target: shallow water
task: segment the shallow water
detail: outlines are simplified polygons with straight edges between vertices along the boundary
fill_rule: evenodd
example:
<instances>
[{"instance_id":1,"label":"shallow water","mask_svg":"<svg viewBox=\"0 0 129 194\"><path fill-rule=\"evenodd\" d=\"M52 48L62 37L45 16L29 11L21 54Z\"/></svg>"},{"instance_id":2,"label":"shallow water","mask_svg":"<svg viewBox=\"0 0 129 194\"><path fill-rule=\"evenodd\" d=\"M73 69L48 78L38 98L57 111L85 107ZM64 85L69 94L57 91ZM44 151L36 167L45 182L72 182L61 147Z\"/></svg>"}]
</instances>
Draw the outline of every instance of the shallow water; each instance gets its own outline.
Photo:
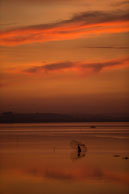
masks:
<instances>
[{"instance_id":1,"label":"shallow water","mask_svg":"<svg viewBox=\"0 0 129 194\"><path fill-rule=\"evenodd\" d=\"M110 194L118 193L125 194L129 193L129 160L124 158L129 156L129 123L66 123L58 124L1 124L0 127L0 194L23 194L34 193L38 194L42 193L47 194L82 194L86 193L91 194ZM73 140L80 142L86 145L88 151L83 151L79 154L76 149L70 145ZM92 128L89 126L96 126L96 128Z\"/></svg>"}]
</instances>

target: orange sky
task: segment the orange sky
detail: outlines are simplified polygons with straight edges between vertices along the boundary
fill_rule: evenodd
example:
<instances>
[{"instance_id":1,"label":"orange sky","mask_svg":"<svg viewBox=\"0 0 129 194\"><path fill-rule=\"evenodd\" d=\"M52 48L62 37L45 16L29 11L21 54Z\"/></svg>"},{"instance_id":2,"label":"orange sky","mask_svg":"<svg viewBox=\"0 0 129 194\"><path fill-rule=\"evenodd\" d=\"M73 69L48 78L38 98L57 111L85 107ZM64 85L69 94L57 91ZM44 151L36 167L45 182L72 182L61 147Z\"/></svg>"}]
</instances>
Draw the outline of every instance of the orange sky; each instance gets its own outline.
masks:
<instances>
[{"instance_id":1,"label":"orange sky","mask_svg":"<svg viewBox=\"0 0 129 194\"><path fill-rule=\"evenodd\" d=\"M111 0L107 1L97 0L46 0L26 0L22 1L18 0L1 0L0 13L0 59L1 63L0 70L0 83L1 93L0 98L1 102L0 112L6 111L23 112L52 112L88 114L89 113L112 113L124 114L128 113L128 80L129 58L128 52L129 48L128 44L129 40L129 13L127 9L129 2L125 0Z\"/></svg>"}]
</instances>

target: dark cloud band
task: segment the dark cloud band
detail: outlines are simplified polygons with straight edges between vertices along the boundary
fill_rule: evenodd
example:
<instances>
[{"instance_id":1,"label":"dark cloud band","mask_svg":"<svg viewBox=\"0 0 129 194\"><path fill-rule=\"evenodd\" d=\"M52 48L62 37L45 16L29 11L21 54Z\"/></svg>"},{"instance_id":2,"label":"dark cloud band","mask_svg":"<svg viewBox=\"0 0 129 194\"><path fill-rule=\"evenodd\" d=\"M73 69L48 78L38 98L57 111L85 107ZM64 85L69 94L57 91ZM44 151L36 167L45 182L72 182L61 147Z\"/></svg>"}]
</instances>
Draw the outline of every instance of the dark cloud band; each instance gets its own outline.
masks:
<instances>
[{"instance_id":1,"label":"dark cloud band","mask_svg":"<svg viewBox=\"0 0 129 194\"><path fill-rule=\"evenodd\" d=\"M47 63L40 66L35 66L24 70L24 72L29 73L47 72L59 71L66 70L74 70L85 71L90 70L94 72L99 72L106 69L106 68L110 68L114 67L116 68L120 66L121 67L129 66L129 58L124 58L120 59L117 59L108 61L100 62L88 63L90 62L74 62L68 61L64 62L60 62L48 64Z\"/></svg>"},{"instance_id":2,"label":"dark cloud band","mask_svg":"<svg viewBox=\"0 0 129 194\"><path fill-rule=\"evenodd\" d=\"M57 41L62 40L70 39L74 39L86 36L87 35L103 33L113 33L128 32L129 30L128 26L129 22L129 12L127 11L121 11L120 10L113 12L93 11L80 13L75 15L69 19L56 22L47 24L43 24L30 26L14 29L8 30L9 31L0 32L0 45L9 46L14 45L25 44L29 44L35 42Z\"/></svg>"}]
</instances>

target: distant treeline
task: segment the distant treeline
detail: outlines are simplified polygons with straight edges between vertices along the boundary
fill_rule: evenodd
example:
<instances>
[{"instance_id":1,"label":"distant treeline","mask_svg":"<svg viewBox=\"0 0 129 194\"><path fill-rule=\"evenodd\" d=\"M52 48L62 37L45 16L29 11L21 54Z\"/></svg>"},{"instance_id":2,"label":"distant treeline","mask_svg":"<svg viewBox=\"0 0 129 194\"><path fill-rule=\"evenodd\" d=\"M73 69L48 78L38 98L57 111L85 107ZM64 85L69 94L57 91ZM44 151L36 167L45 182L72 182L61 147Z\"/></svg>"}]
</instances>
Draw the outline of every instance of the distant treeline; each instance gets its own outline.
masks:
<instances>
[{"instance_id":1,"label":"distant treeline","mask_svg":"<svg viewBox=\"0 0 129 194\"><path fill-rule=\"evenodd\" d=\"M43 123L60 122L129 122L129 117L126 115L121 116L117 115L112 116L110 115L74 115L61 114L55 113L18 113L8 112L4 112L0 114L0 123Z\"/></svg>"}]
</instances>

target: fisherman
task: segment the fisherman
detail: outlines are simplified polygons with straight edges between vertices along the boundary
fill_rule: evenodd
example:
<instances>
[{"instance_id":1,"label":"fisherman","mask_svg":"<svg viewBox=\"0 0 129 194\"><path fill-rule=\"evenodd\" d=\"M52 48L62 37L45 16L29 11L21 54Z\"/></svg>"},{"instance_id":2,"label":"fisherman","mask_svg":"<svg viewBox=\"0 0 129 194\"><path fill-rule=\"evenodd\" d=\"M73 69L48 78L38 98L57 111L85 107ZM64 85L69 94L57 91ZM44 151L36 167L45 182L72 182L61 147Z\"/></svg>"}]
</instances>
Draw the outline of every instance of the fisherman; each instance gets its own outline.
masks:
<instances>
[{"instance_id":1,"label":"fisherman","mask_svg":"<svg viewBox=\"0 0 129 194\"><path fill-rule=\"evenodd\" d=\"M81 151L80 145L78 143L78 153L82 152Z\"/></svg>"}]
</instances>

